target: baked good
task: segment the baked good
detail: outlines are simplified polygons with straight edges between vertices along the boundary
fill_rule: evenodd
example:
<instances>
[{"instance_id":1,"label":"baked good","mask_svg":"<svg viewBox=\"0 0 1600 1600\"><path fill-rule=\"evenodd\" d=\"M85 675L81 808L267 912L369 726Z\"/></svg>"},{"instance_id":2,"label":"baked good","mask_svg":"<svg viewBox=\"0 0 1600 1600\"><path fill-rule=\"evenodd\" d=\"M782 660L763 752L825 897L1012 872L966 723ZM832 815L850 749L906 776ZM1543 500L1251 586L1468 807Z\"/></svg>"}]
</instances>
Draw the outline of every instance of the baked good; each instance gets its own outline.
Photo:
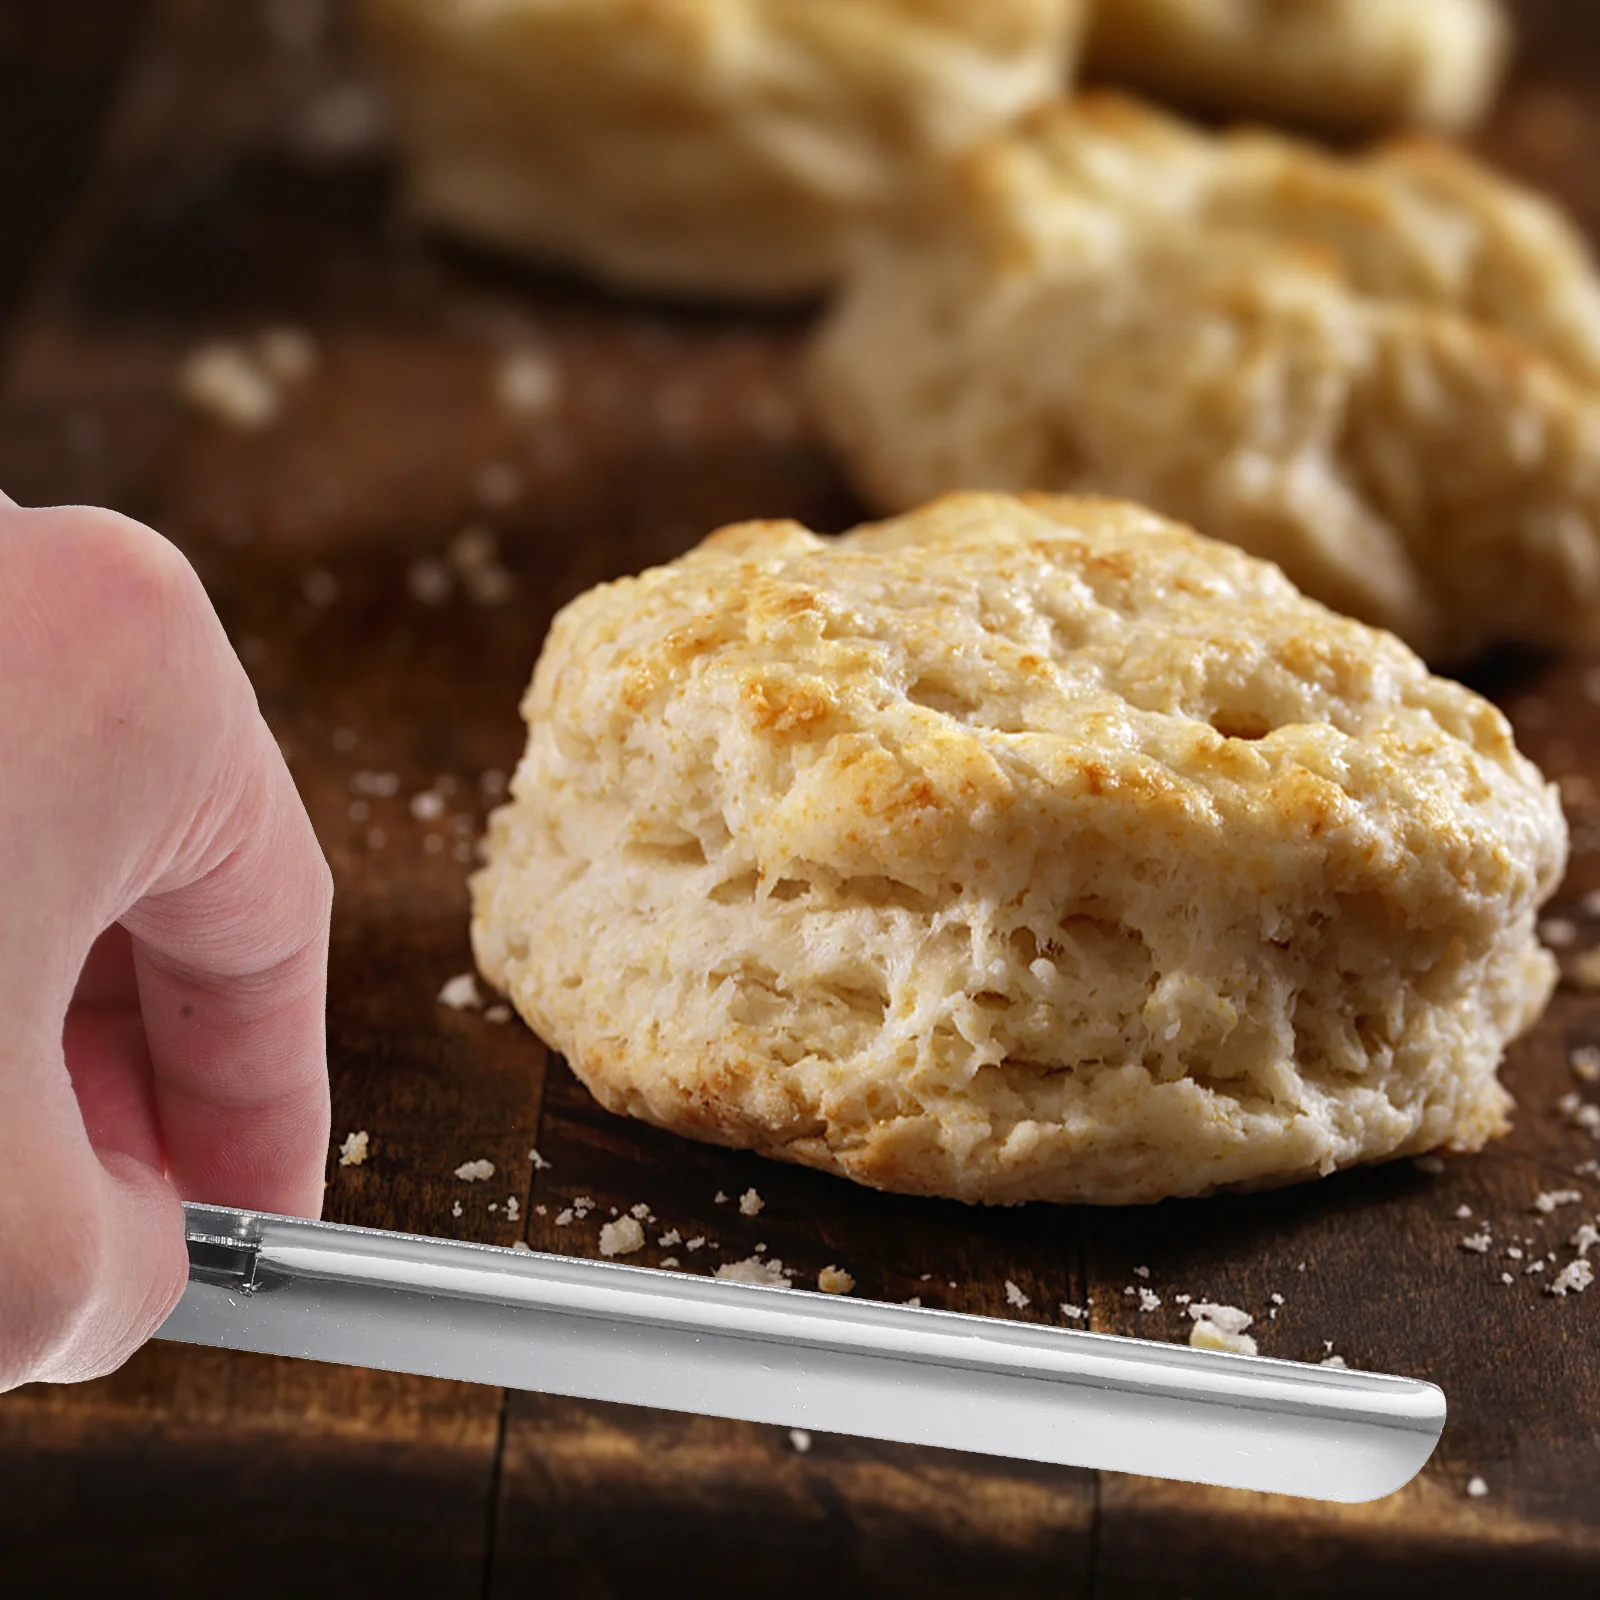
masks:
<instances>
[{"instance_id":1,"label":"baked good","mask_svg":"<svg viewBox=\"0 0 1600 1600\"><path fill-rule=\"evenodd\" d=\"M892 231L862 260L818 338L810 368L817 418L871 504L895 512L954 488L1097 492L1131 497L1280 564L1303 591L1360 619L1395 630L1434 663L1454 663L1497 641L1556 646L1592 643L1600 630L1600 291L1585 244L1551 206L1444 146L1409 139L1349 160L1264 132L1212 136L1119 96L1088 96L1038 112L959 161L919 223Z\"/></svg>"},{"instance_id":2,"label":"baked good","mask_svg":"<svg viewBox=\"0 0 1600 1600\"><path fill-rule=\"evenodd\" d=\"M1232 115L1283 119L1343 131L1368 131L1403 125L1457 132L1479 119L1496 90L1508 52L1509 30L1498 0L1097 0L1087 53L1091 72L1196 109Z\"/></svg>"},{"instance_id":3,"label":"baked good","mask_svg":"<svg viewBox=\"0 0 1600 1600\"><path fill-rule=\"evenodd\" d=\"M861 220L902 201L929 168L1060 90L1075 56L1086 0L582 0L362 0L367 34L392 91L414 211L434 223L494 246L577 265L625 287L682 293L789 297L821 290L833 280Z\"/></svg>"},{"instance_id":4,"label":"baked good","mask_svg":"<svg viewBox=\"0 0 1600 1600\"><path fill-rule=\"evenodd\" d=\"M1305 600L1276 569L1128 503L1086 499L963 494L832 540L782 521L729 527L670 565L587 592L556 617L523 705L530 740L474 881L472 937L479 967L609 1108L700 1139L750 1148L886 1189L983 1201L1139 1202L1310 1178L1349 1164L1440 1147L1472 1151L1505 1128L1508 1098L1494 1075L1503 1045L1537 1018L1554 980L1534 919L1561 876L1567 837L1556 793L1516 751L1505 718L1475 693L1431 675L1402 643Z\"/></svg>"}]
</instances>

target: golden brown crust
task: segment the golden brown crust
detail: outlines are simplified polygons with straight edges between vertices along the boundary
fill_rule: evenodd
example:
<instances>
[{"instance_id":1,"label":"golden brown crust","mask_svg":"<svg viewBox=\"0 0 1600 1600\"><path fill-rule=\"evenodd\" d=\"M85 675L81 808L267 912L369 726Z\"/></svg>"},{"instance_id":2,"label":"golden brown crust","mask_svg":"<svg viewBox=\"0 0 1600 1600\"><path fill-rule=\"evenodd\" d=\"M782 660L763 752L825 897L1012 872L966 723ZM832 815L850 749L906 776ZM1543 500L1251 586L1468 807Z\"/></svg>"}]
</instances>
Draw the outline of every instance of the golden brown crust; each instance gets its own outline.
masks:
<instances>
[{"instance_id":1,"label":"golden brown crust","mask_svg":"<svg viewBox=\"0 0 1600 1600\"><path fill-rule=\"evenodd\" d=\"M1507 56L1509 30L1498 0L1098 0L1088 54L1092 72L1193 108L1237 116L1276 118L1343 131L1369 131L1404 125L1459 131L1479 119L1494 94Z\"/></svg>"},{"instance_id":2,"label":"golden brown crust","mask_svg":"<svg viewBox=\"0 0 1600 1600\"><path fill-rule=\"evenodd\" d=\"M1500 713L1462 687L1434 678L1402 644L1300 598L1275 569L1130 505L1104 500L961 495L831 541L782 522L727 529L672 565L588 593L557 617L524 704L531 739L472 891L478 964L609 1108L690 1135L820 1167L877 1187L975 1200L1125 1202L1295 1181L1351 1164L1434 1147L1475 1148L1503 1129L1509 1100L1494 1075L1503 1044L1539 1015L1554 978L1533 922L1564 866L1565 829L1554 793L1516 752Z\"/></svg>"},{"instance_id":3,"label":"golden brown crust","mask_svg":"<svg viewBox=\"0 0 1600 1600\"><path fill-rule=\"evenodd\" d=\"M389 81L408 162L412 206L427 220L501 248L571 263L625 286L682 293L782 296L816 292L834 280L855 231L919 186L925 171L1056 92L1069 74L1083 22L1084 0L674 0L361 0L367 32Z\"/></svg>"},{"instance_id":4,"label":"golden brown crust","mask_svg":"<svg viewBox=\"0 0 1600 1600\"><path fill-rule=\"evenodd\" d=\"M1495 641L1571 646L1600 637L1600 291L1585 245L1552 208L1461 155L1413 137L1352 161L1265 132L1209 136L1129 100L1092 95L1042 110L962 160L918 227L887 236L860 266L818 340L811 367L819 421L871 502L894 511L958 487L1121 492L1280 564L1300 588L1338 609L1398 632L1433 661L1456 661Z\"/></svg>"}]
</instances>

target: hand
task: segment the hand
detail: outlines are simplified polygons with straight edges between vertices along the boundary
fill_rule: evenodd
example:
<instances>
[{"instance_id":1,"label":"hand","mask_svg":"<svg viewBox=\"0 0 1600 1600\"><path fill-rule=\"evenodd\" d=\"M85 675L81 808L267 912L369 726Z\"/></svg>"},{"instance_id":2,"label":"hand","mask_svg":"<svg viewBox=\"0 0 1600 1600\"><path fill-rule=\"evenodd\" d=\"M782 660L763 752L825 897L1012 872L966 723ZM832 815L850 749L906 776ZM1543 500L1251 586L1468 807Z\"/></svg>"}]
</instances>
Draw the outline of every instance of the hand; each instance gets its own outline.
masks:
<instances>
[{"instance_id":1,"label":"hand","mask_svg":"<svg viewBox=\"0 0 1600 1600\"><path fill-rule=\"evenodd\" d=\"M110 1372L159 1327L183 1289L187 1268L180 1198L318 1216L329 1126L324 1017L331 878L281 755L197 577L178 551L154 532L107 511L19 509L0 495L0 1233L0 1391L31 1380L74 1381Z\"/></svg>"}]
</instances>

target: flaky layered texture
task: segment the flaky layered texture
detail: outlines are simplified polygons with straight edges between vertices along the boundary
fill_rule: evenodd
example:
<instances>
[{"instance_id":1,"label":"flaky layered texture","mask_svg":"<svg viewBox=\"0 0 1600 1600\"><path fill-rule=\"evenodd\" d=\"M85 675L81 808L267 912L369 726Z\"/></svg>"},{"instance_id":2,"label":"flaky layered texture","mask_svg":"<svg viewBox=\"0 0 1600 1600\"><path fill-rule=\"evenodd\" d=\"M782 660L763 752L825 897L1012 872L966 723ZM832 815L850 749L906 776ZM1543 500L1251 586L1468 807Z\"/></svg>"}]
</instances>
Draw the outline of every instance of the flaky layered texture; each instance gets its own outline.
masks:
<instances>
[{"instance_id":1,"label":"flaky layered texture","mask_svg":"<svg viewBox=\"0 0 1600 1600\"><path fill-rule=\"evenodd\" d=\"M1494 1076L1503 1045L1536 1019L1554 982L1533 918L1561 876L1567 839L1559 805L1489 703L1428 671L1401 643L1303 600L1274 568L1122 502L966 495L830 540L786 522L731 527L669 566L588 592L557 616L523 705L530 740L473 885L473 944L482 970L608 1107L700 1139L750 1148L882 1188L980 1201L1138 1202L1291 1181L1410 1151L1477 1148L1504 1129L1509 1099Z\"/></svg>"},{"instance_id":2,"label":"flaky layered texture","mask_svg":"<svg viewBox=\"0 0 1600 1600\"><path fill-rule=\"evenodd\" d=\"M1336 608L1397 632L1433 662L1458 662L1495 641L1557 646L1593 643L1600 629L1600 290L1583 243L1552 207L1439 145L1403 141L1352 161L1265 133L1212 137L1127 100L1099 95L1037 113L960 162L920 225L888 235L863 260L816 345L811 369L818 419L870 501L892 512L956 487L1104 492L1134 498L1280 564L1301 589Z\"/></svg>"},{"instance_id":3,"label":"flaky layered texture","mask_svg":"<svg viewBox=\"0 0 1600 1600\"><path fill-rule=\"evenodd\" d=\"M834 279L860 221L901 203L930 168L1061 89L1074 61L1086 0L632 0L362 0L366 28L390 82L408 159L411 201L421 216L491 245L571 263L629 288L784 297L820 290Z\"/></svg>"},{"instance_id":4,"label":"flaky layered texture","mask_svg":"<svg viewBox=\"0 0 1600 1600\"><path fill-rule=\"evenodd\" d=\"M1097 0L1088 53L1091 70L1193 108L1233 115L1286 119L1346 131L1367 131L1405 125L1457 132L1479 119L1495 92L1508 52L1509 30L1498 0Z\"/></svg>"}]
</instances>

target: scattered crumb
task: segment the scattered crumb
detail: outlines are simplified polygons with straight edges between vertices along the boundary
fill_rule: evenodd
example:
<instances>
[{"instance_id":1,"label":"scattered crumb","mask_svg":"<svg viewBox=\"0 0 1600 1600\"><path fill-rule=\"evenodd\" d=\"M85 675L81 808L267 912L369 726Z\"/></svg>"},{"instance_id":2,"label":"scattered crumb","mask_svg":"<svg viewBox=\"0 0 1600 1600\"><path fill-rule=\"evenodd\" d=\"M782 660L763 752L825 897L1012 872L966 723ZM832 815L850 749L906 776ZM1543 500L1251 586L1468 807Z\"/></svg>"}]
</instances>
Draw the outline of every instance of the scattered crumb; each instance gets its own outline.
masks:
<instances>
[{"instance_id":1,"label":"scattered crumb","mask_svg":"<svg viewBox=\"0 0 1600 1600\"><path fill-rule=\"evenodd\" d=\"M280 326L268 330L257 340L256 353L260 366L271 379L283 384L290 384L303 380L314 370L318 358L315 343L304 331L290 326Z\"/></svg>"},{"instance_id":2,"label":"scattered crumb","mask_svg":"<svg viewBox=\"0 0 1600 1600\"><path fill-rule=\"evenodd\" d=\"M491 1213L497 1213L499 1209L499 1202L490 1202L487 1206L487 1211Z\"/></svg>"},{"instance_id":3,"label":"scattered crumb","mask_svg":"<svg viewBox=\"0 0 1600 1600\"><path fill-rule=\"evenodd\" d=\"M1574 1188L1541 1192L1535 1199L1533 1210L1546 1215L1553 1213L1559 1207L1580 1202L1583 1198L1582 1192Z\"/></svg>"},{"instance_id":4,"label":"scattered crumb","mask_svg":"<svg viewBox=\"0 0 1600 1600\"><path fill-rule=\"evenodd\" d=\"M505 462L492 462L484 466L477 474L474 481L474 494L481 504L492 509L502 509L515 503L522 495L524 488L523 478L516 468Z\"/></svg>"},{"instance_id":5,"label":"scattered crumb","mask_svg":"<svg viewBox=\"0 0 1600 1600\"><path fill-rule=\"evenodd\" d=\"M1467 1483L1465 1493L1472 1498L1482 1498L1488 1495L1489 1489L1485 1480L1480 1476L1473 1476Z\"/></svg>"},{"instance_id":6,"label":"scattered crumb","mask_svg":"<svg viewBox=\"0 0 1600 1600\"><path fill-rule=\"evenodd\" d=\"M535 1205L533 1209L535 1214L542 1217L548 1214L548 1209L545 1204L540 1203Z\"/></svg>"},{"instance_id":7,"label":"scattered crumb","mask_svg":"<svg viewBox=\"0 0 1600 1600\"><path fill-rule=\"evenodd\" d=\"M1509 1246L1505 1253L1507 1257L1513 1260L1521 1260L1524 1256L1524 1252L1522 1248L1517 1246Z\"/></svg>"},{"instance_id":8,"label":"scattered crumb","mask_svg":"<svg viewBox=\"0 0 1600 1600\"><path fill-rule=\"evenodd\" d=\"M1177 1305L1186 1306L1190 1303L1193 1297L1187 1293L1179 1293L1174 1296L1174 1300ZM1092 1301L1087 1302L1092 1305Z\"/></svg>"},{"instance_id":9,"label":"scattered crumb","mask_svg":"<svg viewBox=\"0 0 1600 1600\"><path fill-rule=\"evenodd\" d=\"M1337 1369L1347 1369L1347 1362L1343 1356L1336 1354L1329 1354L1318 1363L1322 1366Z\"/></svg>"},{"instance_id":10,"label":"scattered crumb","mask_svg":"<svg viewBox=\"0 0 1600 1600\"><path fill-rule=\"evenodd\" d=\"M1492 1241L1488 1232L1484 1231L1477 1234L1463 1237L1460 1241L1460 1248L1474 1253L1485 1254L1490 1248Z\"/></svg>"},{"instance_id":11,"label":"scattered crumb","mask_svg":"<svg viewBox=\"0 0 1600 1600\"><path fill-rule=\"evenodd\" d=\"M1525 1270L1525 1275L1529 1275L1541 1273L1545 1270L1546 1263L1543 1261L1535 1261L1528 1266Z\"/></svg>"},{"instance_id":12,"label":"scattered crumb","mask_svg":"<svg viewBox=\"0 0 1600 1600\"><path fill-rule=\"evenodd\" d=\"M526 414L548 410L560 396L560 371L548 356L534 351L519 351L507 355L501 363L496 376L496 393L501 404L509 411Z\"/></svg>"},{"instance_id":13,"label":"scattered crumb","mask_svg":"<svg viewBox=\"0 0 1600 1600\"><path fill-rule=\"evenodd\" d=\"M680 1232L674 1228L668 1230L659 1237L658 1244L661 1248L667 1248L675 1246L682 1242Z\"/></svg>"},{"instance_id":14,"label":"scattered crumb","mask_svg":"<svg viewBox=\"0 0 1600 1600\"><path fill-rule=\"evenodd\" d=\"M1007 1304L1013 1308L1022 1309L1030 1306L1030 1298L1012 1281L1008 1279L1004 1284L1004 1291Z\"/></svg>"},{"instance_id":15,"label":"scattered crumb","mask_svg":"<svg viewBox=\"0 0 1600 1600\"><path fill-rule=\"evenodd\" d=\"M782 1287L787 1286L787 1279L781 1262L775 1258L768 1261L753 1255L740 1261L724 1263L715 1269L714 1276L723 1280Z\"/></svg>"},{"instance_id":16,"label":"scattered crumb","mask_svg":"<svg viewBox=\"0 0 1600 1600\"><path fill-rule=\"evenodd\" d=\"M525 1241L520 1239L512 1242L511 1250L527 1252L531 1250L531 1246Z\"/></svg>"},{"instance_id":17,"label":"scattered crumb","mask_svg":"<svg viewBox=\"0 0 1600 1600\"><path fill-rule=\"evenodd\" d=\"M278 388L268 373L239 346L221 341L201 345L187 356L178 369L176 381L179 395L190 405L215 420L241 431L257 431L270 425L278 415L281 403Z\"/></svg>"},{"instance_id":18,"label":"scattered crumb","mask_svg":"<svg viewBox=\"0 0 1600 1600\"><path fill-rule=\"evenodd\" d=\"M573 1209L580 1218L585 1217L594 1207L595 1203L592 1198L586 1195L580 1195L573 1198Z\"/></svg>"},{"instance_id":19,"label":"scattered crumb","mask_svg":"<svg viewBox=\"0 0 1600 1600\"><path fill-rule=\"evenodd\" d=\"M913 1308L921 1308L922 1304L920 1296L913 1296L902 1302L903 1305Z\"/></svg>"},{"instance_id":20,"label":"scattered crumb","mask_svg":"<svg viewBox=\"0 0 1600 1600\"><path fill-rule=\"evenodd\" d=\"M674 1256L666 1256L661 1259L659 1263L660 1268L664 1270L669 1270L678 1269L681 1264L678 1257Z\"/></svg>"},{"instance_id":21,"label":"scattered crumb","mask_svg":"<svg viewBox=\"0 0 1600 1600\"><path fill-rule=\"evenodd\" d=\"M1430 1176L1442 1175L1446 1170L1446 1165L1442 1158L1432 1155L1424 1155L1413 1159L1414 1168Z\"/></svg>"},{"instance_id":22,"label":"scattered crumb","mask_svg":"<svg viewBox=\"0 0 1600 1600\"><path fill-rule=\"evenodd\" d=\"M409 810L414 819L424 821L437 821L443 816L445 809L444 797L434 791L430 790L413 795L409 802Z\"/></svg>"},{"instance_id":23,"label":"scattered crumb","mask_svg":"<svg viewBox=\"0 0 1600 1600\"><path fill-rule=\"evenodd\" d=\"M1580 1225L1569 1241L1570 1245L1575 1248L1580 1258L1586 1258L1590 1249L1600 1244L1600 1228L1588 1222Z\"/></svg>"},{"instance_id":24,"label":"scattered crumb","mask_svg":"<svg viewBox=\"0 0 1600 1600\"><path fill-rule=\"evenodd\" d=\"M1158 1310L1162 1304L1160 1297L1153 1291L1148 1288L1141 1288L1139 1292L1140 1310L1146 1313Z\"/></svg>"},{"instance_id":25,"label":"scattered crumb","mask_svg":"<svg viewBox=\"0 0 1600 1600\"><path fill-rule=\"evenodd\" d=\"M369 848L375 851L383 849L387 843L388 836L385 830L376 826L367 832L366 841Z\"/></svg>"},{"instance_id":26,"label":"scattered crumb","mask_svg":"<svg viewBox=\"0 0 1600 1600\"><path fill-rule=\"evenodd\" d=\"M483 1004L483 998L478 988L475 974L468 972L449 979L440 990L437 998L439 1003L453 1009L480 1008Z\"/></svg>"},{"instance_id":27,"label":"scattered crumb","mask_svg":"<svg viewBox=\"0 0 1600 1600\"><path fill-rule=\"evenodd\" d=\"M812 1442L811 1434L806 1430L792 1427L789 1431L789 1438L792 1446L795 1451L802 1454L809 1452Z\"/></svg>"},{"instance_id":28,"label":"scattered crumb","mask_svg":"<svg viewBox=\"0 0 1600 1600\"><path fill-rule=\"evenodd\" d=\"M453 1204L451 1210L452 1217L459 1218L463 1215L463 1207L460 1200L456 1200Z\"/></svg>"},{"instance_id":29,"label":"scattered crumb","mask_svg":"<svg viewBox=\"0 0 1600 1600\"><path fill-rule=\"evenodd\" d=\"M738 1204L740 1213L748 1217L753 1217L759 1214L764 1208L765 1203L755 1188L751 1187L740 1196Z\"/></svg>"},{"instance_id":30,"label":"scattered crumb","mask_svg":"<svg viewBox=\"0 0 1600 1600\"><path fill-rule=\"evenodd\" d=\"M1146 1266L1136 1266L1133 1270L1136 1277L1147 1280L1150 1276L1150 1269Z\"/></svg>"},{"instance_id":31,"label":"scattered crumb","mask_svg":"<svg viewBox=\"0 0 1600 1600\"><path fill-rule=\"evenodd\" d=\"M714 1203L719 1205L727 1203L729 1196L723 1190L718 1190L714 1197Z\"/></svg>"},{"instance_id":32,"label":"scattered crumb","mask_svg":"<svg viewBox=\"0 0 1600 1600\"><path fill-rule=\"evenodd\" d=\"M521 1202L517 1196L509 1196L505 1206L507 1219L514 1222L520 1219Z\"/></svg>"},{"instance_id":33,"label":"scattered crumb","mask_svg":"<svg viewBox=\"0 0 1600 1600\"><path fill-rule=\"evenodd\" d=\"M630 1216L602 1225L599 1237L599 1247L602 1255L608 1257L631 1254L641 1248L646 1240L640 1222Z\"/></svg>"},{"instance_id":34,"label":"scattered crumb","mask_svg":"<svg viewBox=\"0 0 1600 1600\"><path fill-rule=\"evenodd\" d=\"M629 1214L637 1220L654 1222L655 1217L648 1203L640 1202L629 1208Z\"/></svg>"},{"instance_id":35,"label":"scattered crumb","mask_svg":"<svg viewBox=\"0 0 1600 1600\"><path fill-rule=\"evenodd\" d=\"M1570 1052L1569 1063L1574 1076L1581 1082L1591 1084L1600 1083L1600 1048L1593 1046L1581 1046Z\"/></svg>"},{"instance_id":36,"label":"scattered crumb","mask_svg":"<svg viewBox=\"0 0 1600 1600\"><path fill-rule=\"evenodd\" d=\"M1244 1331L1255 1319L1237 1308L1197 1302L1188 1306L1189 1313L1195 1319L1189 1335L1189 1344L1197 1348L1249 1356L1259 1354L1255 1339Z\"/></svg>"},{"instance_id":37,"label":"scattered crumb","mask_svg":"<svg viewBox=\"0 0 1600 1600\"><path fill-rule=\"evenodd\" d=\"M484 1158L466 1162L456 1168L454 1174L460 1181L471 1182L486 1181L493 1177L496 1169L494 1163Z\"/></svg>"},{"instance_id":38,"label":"scattered crumb","mask_svg":"<svg viewBox=\"0 0 1600 1600\"><path fill-rule=\"evenodd\" d=\"M1073 1320L1082 1320L1086 1315L1085 1308L1064 1302L1059 1305L1061 1313L1066 1317Z\"/></svg>"},{"instance_id":39,"label":"scattered crumb","mask_svg":"<svg viewBox=\"0 0 1600 1600\"><path fill-rule=\"evenodd\" d=\"M489 800L497 799L505 793L507 781L504 773L497 769L488 769L480 775L479 782L480 792Z\"/></svg>"},{"instance_id":40,"label":"scattered crumb","mask_svg":"<svg viewBox=\"0 0 1600 1600\"><path fill-rule=\"evenodd\" d=\"M449 597L453 584L448 568L440 561L430 558L422 558L412 563L407 572L407 586L412 597L422 604L435 607L443 605Z\"/></svg>"},{"instance_id":41,"label":"scattered crumb","mask_svg":"<svg viewBox=\"0 0 1600 1600\"><path fill-rule=\"evenodd\" d=\"M1569 1292L1582 1293L1593 1283L1595 1275L1594 1268L1586 1259L1577 1258L1567 1264L1548 1286L1545 1293L1564 1298Z\"/></svg>"},{"instance_id":42,"label":"scattered crumb","mask_svg":"<svg viewBox=\"0 0 1600 1600\"><path fill-rule=\"evenodd\" d=\"M1600 988L1600 945L1575 958L1568 969L1568 975L1579 988L1592 991Z\"/></svg>"},{"instance_id":43,"label":"scattered crumb","mask_svg":"<svg viewBox=\"0 0 1600 1600\"><path fill-rule=\"evenodd\" d=\"M551 1165L535 1147L529 1151L529 1158L535 1171L547 1170Z\"/></svg>"},{"instance_id":44,"label":"scattered crumb","mask_svg":"<svg viewBox=\"0 0 1600 1600\"><path fill-rule=\"evenodd\" d=\"M1513 1284L1515 1280L1513 1275L1509 1272L1502 1272L1500 1275L1500 1280L1503 1285L1509 1285Z\"/></svg>"},{"instance_id":45,"label":"scattered crumb","mask_svg":"<svg viewBox=\"0 0 1600 1600\"><path fill-rule=\"evenodd\" d=\"M1274 1292L1269 1296L1274 1305L1280 1307L1286 1303L1285 1298L1281 1293Z\"/></svg>"},{"instance_id":46,"label":"scattered crumb","mask_svg":"<svg viewBox=\"0 0 1600 1600\"><path fill-rule=\"evenodd\" d=\"M369 1134L365 1131L356 1131L348 1134L341 1143L339 1154L339 1164L343 1167L359 1167L367 1161L369 1153Z\"/></svg>"},{"instance_id":47,"label":"scattered crumb","mask_svg":"<svg viewBox=\"0 0 1600 1600\"><path fill-rule=\"evenodd\" d=\"M1540 921L1538 928L1539 936L1548 947L1560 949L1567 947L1574 943L1577 937L1577 926L1569 919L1562 917L1551 917Z\"/></svg>"},{"instance_id":48,"label":"scattered crumb","mask_svg":"<svg viewBox=\"0 0 1600 1600\"><path fill-rule=\"evenodd\" d=\"M695 1236L685 1241L685 1249L692 1253L698 1251L706 1244L706 1240L705 1236Z\"/></svg>"},{"instance_id":49,"label":"scattered crumb","mask_svg":"<svg viewBox=\"0 0 1600 1600\"><path fill-rule=\"evenodd\" d=\"M765 1252L768 1247L764 1242L757 1242L753 1248L755 1253L760 1254Z\"/></svg>"},{"instance_id":50,"label":"scattered crumb","mask_svg":"<svg viewBox=\"0 0 1600 1600\"><path fill-rule=\"evenodd\" d=\"M849 1272L834 1265L824 1266L818 1275L818 1289L825 1293L846 1295L851 1293L855 1286L855 1280Z\"/></svg>"},{"instance_id":51,"label":"scattered crumb","mask_svg":"<svg viewBox=\"0 0 1600 1600\"><path fill-rule=\"evenodd\" d=\"M572 1223L574 1219L574 1211L570 1208L564 1208L558 1212L554 1220L555 1226L564 1227Z\"/></svg>"},{"instance_id":52,"label":"scattered crumb","mask_svg":"<svg viewBox=\"0 0 1600 1600\"><path fill-rule=\"evenodd\" d=\"M1462 1203L1457 1209L1455 1213L1456 1218L1461 1219L1470 1219L1472 1215L1472 1209L1469 1205Z\"/></svg>"},{"instance_id":53,"label":"scattered crumb","mask_svg":"<svg viewBox=\"0 0 1600 1600\"><path fill-rule=\"evenodd\" d=\"M503 1025L509 1023L513 1014L511 1008L503 1003L496 1003L486 1008L484 1015L485 1022L495 1025Z\"/></svg>"}]
</instances>

